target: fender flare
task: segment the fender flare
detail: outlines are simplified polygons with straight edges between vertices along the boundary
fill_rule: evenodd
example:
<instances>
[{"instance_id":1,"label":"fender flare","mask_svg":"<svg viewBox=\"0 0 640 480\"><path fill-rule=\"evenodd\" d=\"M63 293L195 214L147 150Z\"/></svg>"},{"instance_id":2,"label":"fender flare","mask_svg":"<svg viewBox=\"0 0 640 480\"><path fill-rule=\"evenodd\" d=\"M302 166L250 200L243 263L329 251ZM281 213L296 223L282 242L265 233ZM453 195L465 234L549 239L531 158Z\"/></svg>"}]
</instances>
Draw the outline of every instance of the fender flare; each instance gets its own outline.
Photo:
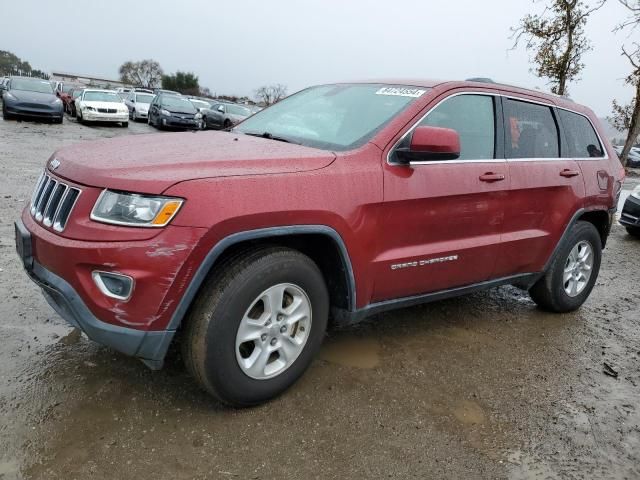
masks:
<instances>
[{"instance_id":1,"label":"fender flare","mask_svg":"<svg viewBox=\"0 0 640 480\"><path fill-rule=\"evenodd\" d=\"M226 249L240 242L265 238L305 234L320 234L330 237L339 248L341 258L347 277L347 286L349 290L349 310L354 311L356 307L356 292L354 270L345 244L339 233L331 227L324 225L296 225L290 226L271 227L234 233L224 238L215 244L207 254L192 278L172 316L166 329L175 331L179 326L202 284L209 273L215 262Z\"/></svg>"}]
</instances>

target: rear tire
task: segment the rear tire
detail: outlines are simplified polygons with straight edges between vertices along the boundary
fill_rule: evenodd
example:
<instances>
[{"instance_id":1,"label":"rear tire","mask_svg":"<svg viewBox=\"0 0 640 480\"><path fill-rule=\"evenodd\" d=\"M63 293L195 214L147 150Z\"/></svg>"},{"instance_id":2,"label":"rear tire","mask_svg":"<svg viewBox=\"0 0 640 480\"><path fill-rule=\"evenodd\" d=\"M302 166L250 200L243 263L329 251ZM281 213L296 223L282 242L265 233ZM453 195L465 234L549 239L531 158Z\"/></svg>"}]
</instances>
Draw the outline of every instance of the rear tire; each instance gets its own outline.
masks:
<instances>
[{"instance_id":1,"label":"rear tire","mask_svg":"<svg viewBox=\"0 0 640 480\"><path fill-rule=\"evenodd\" d=\"M326 329L329 309L329 297L322 273L310 258L295 250L276 247L264 247L239 253L220 265L204 284L188 316L183 341L183 355L187 368L202 387L225 404L242 407L260 404L280 394L296 382L308 367L319 349Z\"/></svg>"},{"instance_id":2,"label":"rear tire","mask_svg":"<svg viewBox=\"0 0 640 480\"><path fill-rule=\"evenodd\" d=\"M529 291L531 297L541 309L561 313L573 311L580 307L587 299L597 279L601 261L602 244L599 232L593 224L583 221L578 221L571 229L569 234L562 242L545 275L534 284Z\"/></svg>"},{"instance_id":3,"label":"rear tire","mask_svg":"<svg viewBox=\"0 0 640 480\"><path fill-rule=\"evenodd\" d=\"M639 238L640 238L640 227L626 227L626 229L629 235Z\"/></svg>"}]
</instances>

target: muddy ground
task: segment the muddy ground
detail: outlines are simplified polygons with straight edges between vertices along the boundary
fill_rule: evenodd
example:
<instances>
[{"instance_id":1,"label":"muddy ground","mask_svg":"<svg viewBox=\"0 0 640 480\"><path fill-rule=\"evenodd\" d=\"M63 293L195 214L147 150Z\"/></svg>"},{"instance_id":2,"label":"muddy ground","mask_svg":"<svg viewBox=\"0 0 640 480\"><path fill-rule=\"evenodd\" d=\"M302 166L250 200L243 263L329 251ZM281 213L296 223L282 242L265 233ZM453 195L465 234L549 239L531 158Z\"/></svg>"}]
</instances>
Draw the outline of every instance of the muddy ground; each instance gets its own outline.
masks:
<instances>
[{"instance_id":1,"label":"muddy ground","mask_svg":"<svg viewBox=\"0 0 640 480\"><path fill-rule=\"evenodd\" d=\"M146 124L131 124L128 129L107 126L85 127L68 118L62 126L0 120L0 174L2 207L0 221L0 479L29 478L42 479L367 478L640 478L640 241L630 238L620 226L615 227L605 253L599 280L588 302L576 314L556 315L540 312L523 292L509 287L378 316L351 330L330 332L320 356L299 383L279 399L261 407L244 410L225 409L199 390L187 375L175 351L162 371L152 372L141 363L96 345L66 325L46 304L37 287L27 279L14 251L13 226L47 157L61 145L98 138L149 132ZM620 373L616 379L603 373L604 362Z\"/></svg>"}]
</instances>

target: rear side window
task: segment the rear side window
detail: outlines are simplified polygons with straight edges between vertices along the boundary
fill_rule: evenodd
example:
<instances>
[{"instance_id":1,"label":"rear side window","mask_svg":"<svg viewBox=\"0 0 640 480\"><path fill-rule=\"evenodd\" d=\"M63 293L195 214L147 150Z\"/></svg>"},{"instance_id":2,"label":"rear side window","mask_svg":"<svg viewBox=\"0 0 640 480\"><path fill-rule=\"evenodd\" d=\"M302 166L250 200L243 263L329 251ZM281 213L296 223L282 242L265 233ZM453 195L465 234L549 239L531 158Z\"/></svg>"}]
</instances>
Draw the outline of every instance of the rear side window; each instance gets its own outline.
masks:
<instances>
[{"instance_id":1,"label":"rear side window","mask_svg":"<svg viewBox=\"0 0 640 480\"><path fill-rule=\"evenodd\" d=\"M603 149L591 123L587 118L579 114L563 110L558 110L560 119L562 123L566 139L567 149L563 148L563 157L576 158L604 157Z\"/></svg>"},{"instance_id":2,"label":"rear side window","mask_svg":"<svg viewBox=\"0 0 640 480\"><path fill-rule=\"evenodd\" d=\"M493 159L495 150L495 125L494 102L493 97L482 95L457 95L446 100L429 113L425 119L421 122L419 126L432 126L453 129L459 133L461 150L459 159Z\"/></svg>"},{"instance_id":3,"label":"rear side window","mask_svg":"<svg viewBox=\"0 0 640 480\"><path fill-rule=\"evenodd\" d=\"M506 98L504 103L505 113L506 143L505 147L506 157L511 159L524 158L559 158L559 150L558 129L551 109L545 106Z\"/></svg>"}]
</instances>

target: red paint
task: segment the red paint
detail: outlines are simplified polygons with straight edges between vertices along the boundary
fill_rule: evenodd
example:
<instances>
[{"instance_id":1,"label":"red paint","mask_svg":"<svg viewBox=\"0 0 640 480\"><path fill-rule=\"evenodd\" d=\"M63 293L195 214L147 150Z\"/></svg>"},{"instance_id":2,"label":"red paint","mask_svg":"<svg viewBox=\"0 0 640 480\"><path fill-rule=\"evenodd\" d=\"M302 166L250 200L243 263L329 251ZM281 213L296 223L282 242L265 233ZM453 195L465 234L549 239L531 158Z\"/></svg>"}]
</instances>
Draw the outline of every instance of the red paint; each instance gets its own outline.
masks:
<instances>
[{"instance_id":1,"label":"red paint","mask_svg":"<svg viewBox=\"0 0 640 480\"><path fill-rule=\"evenodd\" d=\"M21 219L33 235L35 259L68 282L76 289L95 316L106 322L147 330L164 330L201 260L221 239L238 232L267 227L306 224L328 225L338 232L346 244L354 272L358 308L377 301L425 293L511 275L541 271L573 214L580 208L606 210L615 206L614 189L623 172L592 111L557 97L506 86L461 82L395 82L430 88L422 97L382 128L370 142L353 151L336 153L238 134L219 132L169 133L123 137L66 147L53 154L62 163L54 173L84 190L62 236L36 223L26 209ZM496 93L561 106L587 115L599 131L610 159L509 162L499 159L466 163L442 162L414 166L390 164L386 159L395 144L428 110L453 93L470 92ZM89 214L102 188L184 197L184 206L168 227L159 230L113 226L90 221ZM131 275L137 281L132 299L125 304L101 295L91 280L90 272L97 268ZM416 129L415 143L453 151L457 134ZM416 268L392 268L396 264L454 256L456 261L445 261ZM507 119L507 133L518 127ZM569 170L580 175L560 175Z\"/></svg>"}]
</instances>

